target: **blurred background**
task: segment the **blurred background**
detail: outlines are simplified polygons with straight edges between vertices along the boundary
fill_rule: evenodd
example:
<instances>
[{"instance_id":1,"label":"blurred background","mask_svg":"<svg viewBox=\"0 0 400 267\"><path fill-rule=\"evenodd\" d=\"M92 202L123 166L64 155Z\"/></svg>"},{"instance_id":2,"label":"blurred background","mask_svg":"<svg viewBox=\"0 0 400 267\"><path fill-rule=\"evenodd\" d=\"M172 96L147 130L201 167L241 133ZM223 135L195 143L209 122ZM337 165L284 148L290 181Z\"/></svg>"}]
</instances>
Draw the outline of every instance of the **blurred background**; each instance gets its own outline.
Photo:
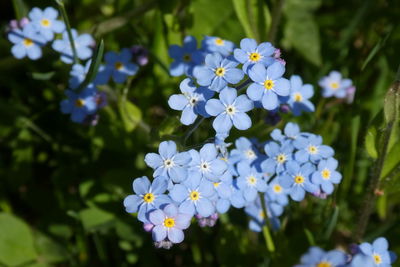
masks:
<instances>
[{"instance_id":1,"label":"blurred background","mask_svg":"<svg viewBox=\"0 0 400 267\"><path fill-rule=\"evenodd\" d=\"M395 0L273 0L170 0L104 0L64 1L71 25L79 31L92 34L97 41L104 39L105 51L114 51L140 44L149 51L148 62L128 84L103 87L108 96L109 105L101 110L99 123L94 127L74 123L58 109L68 83L70 67L59 61L59 55L49 47L45 48L43 57L37 61L15 59L10 52L12 44L7 40L6 28L10 20L27 14L32 7L58 6L54 1L36 0L0 1L0 27L2 34L0 43L0 266L158 266L163 265L186 266L293 266L310 245L318 245L326 249L338 247L346 249L357 226L359 212L372 171L373 161L364 144L370 121L378 114L377 121L382 121L381 111L385 93L394 79L400 60L400 2ZM333 195L324 200L309 197L301 203L291 203L281 218L283 228L274 235L277 251L272 261L268 254L262 236L249 230L247 217L242 210L231 209L213 228L200 228L195 222L185 233L185 241L169 250L154 249L151 237L133 215L126 213L122 204L124 197L132 193L133 178L153 174L143 161L145 153L155 151L160 141L178 138L187 128L179 123L179 113L168 108L167 98L177 91L182 77L169 77L168 68L172 61L167 52L169 44L181 44L185 35L193 35L200 41L205 35L216 36L239 43L242 38L248 37L271 42L282 51L282 56L286 61L286 77L298 73L305 83L314 84L315 94L312 100L318 112L295 117L286 114L277 126L267 125L262 114L251 113L258 119L248 132L233 132L228 141L232 142L240 135L268 140L270 131L290 121L299 123L302 130L322 135L325 143L333 147L344 179ZM369 242L378 236L387 236L393 250L400 254L400 193L399 148L387 157L391 160L364 239ZM357 89L354 102L349 104L332 99L322 102L317 81L333 69L352 79ZM190 139L192 145L213 135L210 123L205 123ZM129 104L128 114L119 107L122 92L127 92Z\"/></svg>"}]
</instances>

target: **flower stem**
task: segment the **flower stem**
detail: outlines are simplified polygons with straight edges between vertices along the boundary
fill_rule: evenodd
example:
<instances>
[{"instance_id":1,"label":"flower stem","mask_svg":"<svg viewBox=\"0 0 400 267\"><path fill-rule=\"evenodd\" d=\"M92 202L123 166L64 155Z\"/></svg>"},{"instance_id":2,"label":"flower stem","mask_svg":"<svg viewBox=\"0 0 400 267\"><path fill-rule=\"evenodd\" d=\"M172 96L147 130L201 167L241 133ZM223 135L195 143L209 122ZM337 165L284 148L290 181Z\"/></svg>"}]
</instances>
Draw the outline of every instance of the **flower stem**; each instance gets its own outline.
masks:
<instances>
[{"instance_id":1,"label":"flower stem","mask_svg":"<svg viewBox=\"0 0 400 267\"><path fill-rule=\"evenodd\" d=\"M206 118L202 117L198 119L197 120L194 125L190 128L188 129L183 138L183 145L185 146L188 139L193 133L200 125L204 120Z\"/></svg>"},{"instance_id":2,"label":"flower stem","mask_svg":"<svg viewBox=\"0 0 400 267\"><path fill-rule=\"evenodd\" d=\"M275 247L274 242L271 235L267 222L268 222L267 210L266 205L264 199L264 193L260 193L259 195L262 208L265 220L265 223L262 228L263 230L263 234L266 245L267 248L270 253L272 253L275 251Z\"/></svg>"},{"instance_id":3,"label":"flower stem","mask_svg":"<svg viewBox=\"0 0 400 267\"><path fill-rule=\"evenodd\" d=\"M64 5L63 0L55 0L58 5L59 9L65 23L68 36L72 50L74 63L75 64L79 63L79 62L75 45L69 21Z\"/></svg>"},{"instance_id":4,"label":"flower stem","mask_svg":"<svg viewBox=\"0 0 400 267\"><path fill-rule=\"evenodd\" d=\"M248 84L252 82L251 81L249 78L246 80L241 84L236 87L236 88L238 92L238 93L242 93L245 89Z\"/></svg>"}]
</instances>

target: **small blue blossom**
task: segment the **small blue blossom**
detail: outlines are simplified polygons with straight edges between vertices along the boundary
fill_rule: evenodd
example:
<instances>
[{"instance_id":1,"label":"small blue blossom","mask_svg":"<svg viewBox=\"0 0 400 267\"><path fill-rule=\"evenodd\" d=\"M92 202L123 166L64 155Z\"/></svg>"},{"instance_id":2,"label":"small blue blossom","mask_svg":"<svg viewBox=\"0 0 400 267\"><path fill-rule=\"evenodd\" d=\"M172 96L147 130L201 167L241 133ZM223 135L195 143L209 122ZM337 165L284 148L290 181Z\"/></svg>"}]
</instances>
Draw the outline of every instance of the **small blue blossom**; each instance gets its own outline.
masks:
<instances>
[{"instance_id":1,"label":"small blue blossom","mask_svg":"<svg viewBox=\"0 0 400 267\"><path fill-rule=\"evenodd\" d=\"M261 232L263 227L266 222L266 217L268 217L271 222L273 230L277 230L281 226L278 218L283 212L283 207L279 204L267 201L264 199L266 207L267 214L266 216L262 208L259 196L256 201L245 207L245 212L252 218L249 222L249 229L255 232Z\"/></svg>"},{"instance_id":2,"label":"small blue blossom","mask_svg":"<svg viewBox=\"0 0 400 267\"><path fill-rule=\"evenodd\" d=\"M41 47L45 45L46 41L29 23L22 30L18 29L15 29L8 33L8 39L14 44L11 51L15 58L20 59L24 58L26 56L31 59L34 60L38 59L42 56L42 52Z\"/></svg>"},{"instance_id":3,"label":"small blue blossom","mask_svg":"<svg viewBox=\"0 0 400 267\"><path fill-rule=\"evenodd\" d=\"M318 247L311 247L308 252L301 257L301 262L300 264L295 266L296 267L310 267L321 266L338 267L342 267L346 262L346 255L344 252L337 250L333 250L326 252L320 248Z\"/></svg>"},{"instance_id":4,"label":"small blue blossom","mask_svg":"<svg viewBox=\"0 0 400 267\"><path fill-rule=\"evenodd\" d=\"M351 262L345 267L361 267L359 266L366 267L376 267L372 258L368 256L366 256L362 254L357 254L352 258Z\"/></svg>"},{"instance_id":5,"label":"small blue blossom","mask_svg":"<svg viewBox=\"0 0 400 267\"><path fill-rule=\"evenodd\" d=\"M254 162L258 157L259 153L255 146L250 140L245 137L239 137L235 142L235 144L236 148L231 151L230 156L231 158L235 163L241 161L246 161L250 163Z\"/></svg>"},{"instance_id":6,"label":"small blue blossom","mask_svg":"<svg viewBox=\"0 0 400 267\"><path fill-rule=\"evenodd\" d=\"M295 154L295 158L298 162L303 163L309 160L314 163L318 163L319 160L328 158L334 156L334 150L330 147L326 145L322 145L322 137L318 135L311 134L307 136L301 136L296 139L292 144L299 150Z\"/></svg>"},{"instance_id":7,"label":"small blue blossom","mask_svg":"<svg viewBox=\"0 0 400 267\"><path fill-rule=\"evenodd\" d=\"M238 63L227 58L223 58L219 53L214 53L212 54L208 54L205 59L205 66L200 66L195 68L193 73L197 80L197 83L202 86L209 86L210 89L214 91L219 92L229 84L235 84L242 80L244 76L244 74L242 70L236 68Z\"/></svg>"},{"instance_id":8,"label":"small blue blossom","mask_svg":"<svg viewBox=\"0 0 400 267\"><path fill-rule=\"evenodd\" d=\"M217 198L216 203L216 211L221 214L227 212L230 206L230 203L229 198L231 197L232 193L232 174L228 171L226 171L220 178L220 182L215 182L213 183L214 189L216 193Z\"/></svg>"},{"instance_id":9,"label":"small blue blossom","mask_svg":"<svg viewBox=\"0 0 400 267\"><path fill-rule=\"evenodd\" d=\"M154 226L152 229L152 236L154 241L160 242L166 239L173 243L181 243L184 239L184 234L182 230L187 229L190 225L190 223L192 216L179 212L178 208L173 204L169 204L161 209L152 210L149 214L149 220Z\"/></svg>"},{"instance_id":10,"label":"small blue blossom","mask_svg":"<svg viewBox=\"0 0 400 267\"><path fill-rule=\"evenodd\" d=\"M202 50L206 52L207 53L213 53L217 52L226 57L227 56L231 54L234 48L234 43L230 41L224 40L218 37L210 36L205 36L202 42Z\"/></svg>"},{"instance_id":11,"label":"small blue blossom","mask_svg":"<svg viewBox=\"0 0 400 267\"><path fill-rule=\"evenodd\" d=\"M85 34L79 35L75 29L71 30L77 54L78 59L84 60L89 59L92 55L92 49L90 48L94 43L93 37L89 34ZM52 45L53 49L61 54L61 60L65 63L69 64L73 63L73 54L67 31L63 31L63 38L60 40L55 40Z\"/></svg>"},{"instance_id":12,"label":"small blue blossom","mask_svg":"<svg viewBox=\"0 0 400 267\"><path fill-rule=\"evenodd\" d=\"M130 213L134 213L138 212L138 219L143 222L148 222L148 212L154 209L160 208L162 206L172 202L168 195L164 194L167 189L167 181L165 177L156 177L151 184L147 177L143 176L144 177L136 178L133 182L133 190L135 194L127 196L124 200L124 204L126 211Z\"/></svg>"},{"instance_id":13,"label":"small blue blossom","mask_svg":"<svg viewBox=\"0 0 400 267\"><path fill-rule=\"evenodd\" d=\"M181 47L177 45L171 45L168 50L169 56L173 58L174 60L170 66L170 75L175 76L179 76L184 74L189 76L193 76L193 69L198 65L202 64L204 60L203 52L197 49L197 43L196 39L192 36L186 36L183 43L183 46Z\"/></svg>"},{"instance_id":14,"label":"small blue blossom","mask_svg":"<svg viewBox=\"0 0 400 267\"><path fill-rule=\"evenodd\" d=\"M71 119L73 122L82 123L88 115L91 115L95 113L97 109L97 97L98 95L96 89L93 87L88 87L78 93L68 90L65 93L68 98L61 102L61 112L65 114L71 114Z\"/></svg>"},{"instance_id":15,"label":"small blue blossom","mask_svg":"<svg viewBox=\"0 0 400 267\"><path fill-rule=\"evenodd\" d=\"M375 240L374 240L372 244L365 242L359 245L359 250L360 248L361 253L372 258L374 265L372 266L381 267L390 267L392 263L396 260L396 256L393 252L389 251L388 252L389 245L387 239L383 237L380 237Z\"/></svg>"},{"instance_id":16,"label":"small blue blossom","mask_svg":"<svg viewBox=\"0 0 400 267\"><path fill-rule=\"evenodd\" d=\"M306 191L310 193L314 193L318 190L317 186L310 182L310 176L315 170L314 165L310 163L306 163L300 166L296 161L292 161L287 164L287 171L278 177L278 180L282 187L288 189L291 198L296 201L300 201L304 199Z\"/></svg>"},{"instance_id":17,"label":"small blue blossom","mask_svg":"<svg viewBox=\"0 0 400 267\"><path fill-rule=\"evenodd\" d=\"M314 92L312 85L308 84L303 84L302 80L301 80L300 76L294 75L290 79L290 98L288 103L294 115L297 116L301 115L302 112L314 112L315 110L314 104L308 99L313 96Z\"/></svg>"},{"instance_id":18,"label":"small blue blossom","mask_svg":"<svg viewBox=\"0 0 400 267\"><path fill-rule=\"evenodd\" d=\"M232 124L236 128L240 130L245 130L251 128L251 120L249 116L245 113L253 109L253 102L244 95L237 96L237 92L236 89L230 88L226 88L221 91L219 95L219 99L211 99L207 101L205 108L208 114L212 116L216 116L213 122L213 127L217 133L225 133L229 132L232 127Z\"/></svg>"},{"instance_id":19,"label":"small blue blossom","mask_svg":"<svg viewBox=\"0 0 400 267\"><path fill-rule=\"evenodd\" d=\"M196 87L193 82L190 78L185 78L180 84L180 89L183 94L175 94L170 97L168 101L169 106L175 110L182 110L180 121L185 125L189 125L193 123L197 119L198 115L205 117L210 117L205 110L206 101L214 95L214 91L209 90L205 87Z\"/></svg>"},{"instance_id":20,"label":"small blue blossom","mask_svg":"<svg viewBox=\"0 0 400 267\"><path fill-rule=\"evenodd\" d=\"M285 68L280 62L275 62L266 69L264 65L259 63L255 64L249 71L249 76L253 82L247 89L247 94L250 99L254 101L261 101L263 107L268 110L272 110L276 109L279 105L279 101L278 96L285 97L289 95L290 91L290 82L286 79L281 77L285 73Z\"/></svg>"},{"instance_id":21,"label":"small blue blossom","mask_svg":"<svg viewBox=\"0 0 400 267\"><path fill-rule=\"evenodd\" d=\"M165 141L160 143L159 148L159 154L153 153L148 153L145 157L145 161L147 165L154 169L154 177L163 176L171 179L174 183L178 183L186 180L187 176L187 165L191 160L190 154L188 152L184 152L178 153L177 148L175 142L171 141Z\"/></svg>"},{"instance_id":22,"label":"small blue blossom","mask_svg":"<svg viewBox=\"0 0 400 267\"><path fill-rule=\"evenodd\" d=\"M275 142L271 141L264 145L264 150L268 157L268 158L261 163L261 167L264 172L271 174L276 173L280 173L285 170L287 164L293 160L293 153L294 147L289 143L285 143L280 145Z\"/></svg>"},{"instance_id":23,"label":"small blue blossom","mask_svg":"<svg viewBox=\"0 0 400 267\"><path fill-rule=\"evenodd\" d=\"M248 202L253 202L257 198L258 192L265 192L267 189L267 185L265 180L263 179L262 174L257 171L255 167L251 167L248 163L244 162L239 162L237 166L237 171L238 169L239 176L237 180L237 184L240 190L242 190L244 198Z\"/></svg>"},{"instance_id":24,"label":"small blue blossom","mask_svg":"<svg viewBox=\"0 0 400 267\"><path fill-rule=\"evenodd\" d=\"M347 88L351 87L353 82L349 79L343 79L341 73L337 71L331 71L328 76L323 77L319 82L319 84L322 88L323 89L322 96L326 98L328 97L345 98L347 94Z\"/></svg>"},{"instance_id":25,"label":"small blue blossom","mask_svg":"<svg viewBox=\"0 0 400 267\"><path fill-rule=\"evenodd\" d=\"M193 176L186 180L182 183L174 185L169 194L174 201L179 204L179 210L180 212L188 214L192 216L198 214L203 217L207 217L211 215L215 212L215 207L210 199L215 193L214 188L212 183L206 179L198 176Z\"/></svg>"},{"instance_id":26,"label":"small blue blossom","mask_svg":"<svg viewBox=\"0 0 400 267\"><path fill-rule=\"evenodd\" d=\"M191 156L192 160L189 165L190 167L188 175L191 179L195 177L203 177L213 182L219 182L220 178L227 169L227 163L223 159L219 158L217 149L214 144L205 144L200 150L199 152L193 149L189 151Z\"/></svg>"},{"instance_id":27,"label":"small blue blossom","mask_svg":"<svg viewBox=\"0 0 400 267\"><path fill-rule=\"evenodd\" d=\"M243 64L242 68L245 73L249 75L249 69L258 63L262 64L267 67L271 65L271 64L275 62L273 55L274 55L275 49L270 42L265 42L258 45L254 39L247 38L243 38L240 43L240 49L236 48L234 51L234 56L236 60Z\"/></svg>"},{"instance_id":28,"label":"small blue blossom","mask_svg":"<svg viewBox=\"0 0 400 267\"><path fill-rule=\"evenodd\" d=\"M268 187L266 193L266 197L269 201L273 201L276 202L282 206L286 206L289 202L287 189L283 188L281 184L280 185L279 180L280 179L276 178L270 182L268 183Z\"/></svg>"},{"instance_id":29,"label":"small blue blossom","mask_svg":"<svg viewBox=\"0 0 400 267\"><path fill-rule=\"evenodd\" d=\"M105 76L109 77L113 78L114 82L119 83L124 83L127 77L135 75L138 70L138 66L131 62L132 54L130 50L125 48L118 53L111 51L107 52L104 57L106 64L102 72Z\"/></svg>"},{"instance_id":30,"label":"small blue blossom","mask_svg":"<svg viewBox=\"0 0 400 267\"><path fill-rule=\"evenodd\" d=\"M297 137L301 135L300 129L298 125L290 122L285 125L283 135L282 132L280 129L275 129L271 132L271 136L273 140L278 141L282 143L284 142L288 142L292 143Z\"/></svg>"},{"instance_id":31,"label":"small blue blossom","mask_svg":"<svg viewBox=\"0 0 400 267\"><path fill-rule=\"evenodd\" d=\"M29 13L28 15L32 25L48 42L54 39L54 33L62 33L65 29L65 25L63 21L57 20L58 15L58 11L52 7L48 7L43 10L36 7L34 7Z\"/></svg>"},{"instance_id":32,"label":"small blue blossom","mask_svg":"<svg viewBox=\"0 0 400 267\"><path fill-rule=\"evenodd\" d=\"M320 185L322 189L326 194L330 194L333 192L334 188L333 184L339 184L342 178L341 174L340 173L336 171L338 164L337 160L333 158L329 158L326 160L322 160L318 163L318 167L316 171L312 174L312 182L316 185Z\"/></svg>"}]
</instances>

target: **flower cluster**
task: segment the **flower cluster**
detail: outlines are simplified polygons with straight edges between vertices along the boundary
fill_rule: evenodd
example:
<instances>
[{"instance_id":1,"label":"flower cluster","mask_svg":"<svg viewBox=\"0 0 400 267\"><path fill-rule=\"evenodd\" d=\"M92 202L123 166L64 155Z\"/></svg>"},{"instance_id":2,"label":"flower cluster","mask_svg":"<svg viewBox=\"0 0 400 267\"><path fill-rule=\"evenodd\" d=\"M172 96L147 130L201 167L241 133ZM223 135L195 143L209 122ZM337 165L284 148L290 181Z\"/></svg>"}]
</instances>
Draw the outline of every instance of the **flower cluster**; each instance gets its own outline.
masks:
<instances>
[{"instance_id":1,"label":"flower cluster","mask_svg":"<svg viewBox=\"0 0 400 267\"><path fill-rule=\"evenodd\" d=\"M319 84L323 88L322 96L326 98L333 96L340 99L345 99L348 104L352 103L354 99L354 96L356 89L353 85L352 80L343 78L341 73L337 71L331 71L328 76L326 76L320 79Z\"/></svg>"},{"instance_id":2,"label":"flower cluster","mask_svg":"<svg viewBox=\"0 0 400 267\"><path fill-rule=\"evenodd\" d=\"M332 250L327 252L318 247L311 247L308 252L301 257L300 264L294 267L312 267L316 266L343 267L390 267L397 257L393 252L388 250L389 244L385 237L379 237L371 244L365 242L355 247L350 255L340 250Z\"/></svg>"},{"instance_id":3,"label":"flower cluster","mask_svg":"<svg viewBox=\"0 0 400 267\"><path fill-rule=\"evenodd\" d=\"M69 85L69 89L64 92L67 98L61 101L60 106L61 112L65 114L70 114L73 122L91 125L97 124L99 116L96 112L108 103L105 92L98 91L97 86L107 84L111 79L116 83L124 83L128 77L136 74L139 68L137 64L143 66L148 63L148 57L147 50L140 46L133 46L131 49L127 48L123 48L120 53L110 51L105 54L105 64L100 66L97 76L84 88L79 88L88 73L91 63L95 41L90 34L80 34L74 29L70 29L70 31L75 49L78 62L75 62L74 55L74 50L71 44L68 30L63 22L57 19L59 15L57 10L52 7L48 7L43 10L36 7L28 13L28 18L24 18L20 21L13 20L9 23L8 32L8 39L14 44L11 51L14 56L19 59L27 57L33 60L39 59L42 55L42 47L53 40L52 48L61 54L61 61L67 64L73 64L70 72ZM88 60L80 65L79 60ZM58 34L61 38L57 39Z\"/></svg>"},{"instance_id":4,"label":"flower cluster","mask_svg":"<svg viewBox=\"0 0 400 267\"><path fill-rule=\"evenodd\" d=\"M180 230L178 239L171 232L173 227L183 230L188 227L187 221L194 216L198 219L201 226L214 225L217 218L216 213L222 214L228 211L230 207L243 208L250 217L249 226L251 230L260 232L268 217L274 229L279 228L279 217L284 213L284 208L289 202L289 198L298 201L304 200L306 192L318 197L323 197L332 193L334 189L334 184L338 184L341 179L340 173L336 171L337 161L332 157L334 153L333 149L322 144L322 137L309 133L301 132L297 124L288 123L283 130L275 129L271 134L272 139L263 145L256 141L241 137L235 141L235 148L229 151L225 143L214 144L210 143L206 144L198 151L193 149L185 152L178 152L176 144L172 141L165 141L160 144L158 153L150 153L145 156L145 163L154 170L152 183L147 177L136 178L133 183L134 194L125 198L124 203L127 212L138 212L138 219L145 224L145 229L153 231L154 242L177 243L182 242ZM165 216L167 206L175 212ZM178 216L185 223L179 224L174 216ZM157 213L158 220L153 219L153 213ZM162 213L164 220L161 224Z\"/></svg>"},{"instance_id":5,"label":"flower cluster","mask_svg":"<svg viewBox=\"0 0 400 267\"><path fill-rule=\"evenodd\" d=\"M215 117L212 124L217 136L224 139L228 136L232 127L241 130L245 130L251 127L252 121L247 113L256 108L263 108L275 115L281 108L288 107L296 117L303 112L314 112L314 104L309 99L314 95L313 87L309 84L304 84L299 76L293 75L289 80L283 77L285 70L285 61L280 58L280 50L273 47L271 43L266 42L258 44L254 39L245 38L240 43L240 48L236 48L232 42L216 37L210 37L206 36L200 49L197 49L196 38L189 36L184 39L183 47L172 45L169 51L171 56L174 60L170 67L170 73L174 76L187 75L180 85L181 94L172 95L168 102L171 108L182 111L181 122L185 125L193 124L198 116L205 117ZM216 94L217 98L211 98ZM245 90L245 94L240 94Z\"/></svg>"}]
</instances>

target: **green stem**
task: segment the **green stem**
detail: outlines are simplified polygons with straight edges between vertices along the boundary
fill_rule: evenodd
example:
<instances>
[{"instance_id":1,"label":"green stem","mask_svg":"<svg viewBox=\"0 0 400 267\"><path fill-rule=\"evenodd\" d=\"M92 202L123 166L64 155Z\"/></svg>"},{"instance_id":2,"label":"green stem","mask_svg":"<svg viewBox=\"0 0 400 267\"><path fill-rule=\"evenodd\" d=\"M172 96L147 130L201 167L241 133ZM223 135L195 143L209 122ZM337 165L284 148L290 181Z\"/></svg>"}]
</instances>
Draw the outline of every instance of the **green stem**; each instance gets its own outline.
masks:
<instances>
[{"instance_id":1,"label":"green stem","mask_svg":"<svg viewBox=\"0 0 400 267\"><path fill-rule=\"evenodd\" d=\"M74 63L75 64L79 63L79 62L75 45L68 17L65 9L64 4L62 0L55 0L58 5L59 9L65 23L68 36L71 46L73 55Z\"/></svg>"},{"instance_id":2,"label":"green stem","mask_svg":"<svg viewBox=\"0 0 400 267\"><path fill-rule=\"evenodd\" d=\"M259 195L262 208L265 220L265 223L263 227L263 234L266 245L267 248L270 253L272 253L275 251L275 247L274 242L271 235L267 222L268 222L267 210L266 205L264 199L264 193L260 193Z\"/></svg>"},{"instance_id":3,"label":"green stem","mask_svg":"<svg viewBox=\"0 0 400 267\"><path fill-rule=\"evenodd\" d=\"M245 90L246 86L252 82L251 79L247 78L249 79L246 80L241 84L236 87L237 90L239 94L243 92Z\"/></svg>"},{"instance_id":4,"label":"green stem","mask_svg":"<svg viewBox=\"0 0 400 267\"><path fill-rule=\"evenodd\" d=\"M183 145L185 146L188 139L193 133L200 125L204 120L206 118L202 117L198 119L197 119L196 123L190 128L189 128L184 136L183 141Z\"/></svg>"},{"instance_id":5,"label":"green stem","mask_svg":"<svg viewBox=\"0 0 400 267\"><path fill-rule=\"evenodd\" d=\"M268 36L268 41L273 44L275 43L275 41L282 13L283 6L284 4L284 0L278 0L276 1L273 7L272 14L273 14L272 18L272 22L270 30Z\"/></svg>"}]
</instances>

